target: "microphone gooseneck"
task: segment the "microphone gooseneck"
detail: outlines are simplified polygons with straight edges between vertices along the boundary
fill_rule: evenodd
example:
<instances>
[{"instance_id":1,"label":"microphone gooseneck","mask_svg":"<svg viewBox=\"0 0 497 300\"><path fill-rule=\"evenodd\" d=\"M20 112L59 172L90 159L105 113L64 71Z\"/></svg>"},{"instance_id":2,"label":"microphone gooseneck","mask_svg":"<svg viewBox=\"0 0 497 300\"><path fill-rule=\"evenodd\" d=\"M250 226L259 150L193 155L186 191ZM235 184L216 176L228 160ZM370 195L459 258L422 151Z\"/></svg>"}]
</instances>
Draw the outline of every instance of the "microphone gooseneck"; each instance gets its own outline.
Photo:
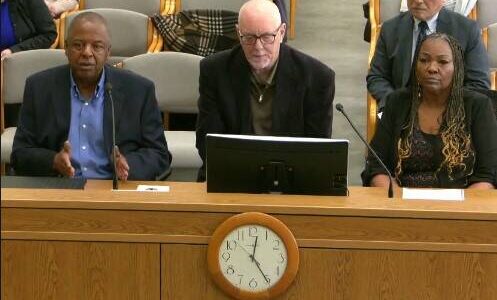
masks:
<instances>
[{"instance_id":1,"label":"microphone gooseneck","mask_svg":"<svg viewBox=\"0 0 497 300\"><path fill-rule=\"evenodd\" d=\"M117 155L116 150L117 144L116 146L115 120L114 103L112 95L112 85L110 82L106 82L105 85L105 90L109 98L111 107L111 112L112 134L112 146L113 168L113 188L114 190L118 190L117 166Z\"/></svg>"},{"instance_id":2,"label":"microphone gooseneck","mask_svg":"<svg viewBox=\"0 0 497 300\"><path fill-rule=\"evenodd\" d=\"M336 110L342 113L357 135L366 146L370 153L372 153L375 158L380 164L385 171L386 171L389 178L389 182L388 195L389 198L393 198L393 178L390 172L386 166L371 146L366 141L357 129L344 110L343 105L339 103L338 102L335 106Z\"/></svg>"}]
</instances>

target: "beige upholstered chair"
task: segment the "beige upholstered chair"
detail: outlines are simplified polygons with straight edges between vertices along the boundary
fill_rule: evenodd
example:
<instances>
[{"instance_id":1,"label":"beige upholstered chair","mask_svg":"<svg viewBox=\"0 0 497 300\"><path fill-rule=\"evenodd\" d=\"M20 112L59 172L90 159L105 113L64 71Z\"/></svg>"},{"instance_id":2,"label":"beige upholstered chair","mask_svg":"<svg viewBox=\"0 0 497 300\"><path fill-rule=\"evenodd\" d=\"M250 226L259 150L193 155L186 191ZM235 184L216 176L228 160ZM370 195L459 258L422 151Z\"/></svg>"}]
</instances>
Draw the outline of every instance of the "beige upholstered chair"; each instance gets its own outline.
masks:
<instances>
[{"instance_id":1,"label":"beige upholstered chair","mask_svg":"<svg viewBox=\"0 0 497 300\"><path fill-rule=\"evenodd\" d=\"M66 64L67 60L63 50L51 49L42 49L38 50L33 50L17 52L3 59L1 63L1 114L1 159L2 165L10 162L10 157L12 150L13 141L16 129L15 127L5 128L3 112L4 113L4 104L11 104L22 103L25 83L26 78L35 73L56 66Z\"/></svg>"},{"instance_id":2,"label":"beige upholstered chair","mask_svg":"<svg viewBox=\"0 0 497 300\"><path fill-rule=\"evenodd\" d=\"M176 12L179 12L180 10L203 9L218 9L229 10L233 11L238 12L240 8L246 0L176 0ZM287 11L288 25L287 23L288 38L293 39L295 38L295 30L296 8L296 4L297 0L284 0Z\"/></svg>"},{"instance_id":3,"label":"beige upholstered chair","mask_svg":"<svg viewBox=\"0 0 497 300\"><path fill-rule=\"evenodd\" d=\"M492 80L492 90L497 91L497 72L495 71L490 74L492 76L490 76Z\"/></svg>"},{"instance_id":4,"label":"beige upholstered chair","mask_svg":"<svg viewBox=\"0 0 497 300\"><path fill-rule=\"evenodd\" d=\"M130 70L143 76L151 80L155 83L156 95L159 105L161 111L167 116L168 113L198 113L197 101L199 96L198 88L199 70L199 64L202 57L191 54L176 52L162 52L136 56L123 61L122 65L123 69ZM165 131L165 134L169 150L172 155L172 177L178 169L193 169L195 174L202 163L195 146L195 131Z\"/></svg>"},{"instance_id":5,"label":"beige upholstered chair","mask_svg":"<svg viewBox=\"0 0 497 300\"><path fill-rule=\"evenodd\" d=\"M372 58L373 58L382 23L387 20L392 18L398 15L400 11L401 3L400 1L386 0L369 0L369 12L371 27L371 40L368 61L368 69ZM367 141L369 142L372 138L376 129L377 109L377 101L367 92Z\"/></svg>"},{"instance_id":6,"label":"beige upholstered chair","mask_svg":"<svg viewBox=\"0 0 497 300\"><path fill-rule=\"evenodd\" d=\"M495 90L497 89L497 22L492 24L487 27L483 28L482 33L482 39L485 46L487 50L490 70L491 88Z\"/></svg>"},{"instance_id":7,"label":"beige upholstered chair","mask_svg":"<svg viewBox=\"0 0 497 300\"><path fill-rule=\"evenodd\" d=\"M476 20L480 25L481 29L489 26L490 24L497 23L497 2L494 0L478 0L476 4Z\"/></svg>"},{"instance_id":8,"label":"beige upholstered chair","mask_svg":"<svg viewBox=\"0 0 497 300\"><path fill-rule=\"evenodd\" d=\"M113 64L126 58L141 54L161 51L163 42L161 37L156 30L148 16L137 12L119 9L101 8L95 9L86 9L85 11L93 11L103 16L107 21L111 35L111 44L112 42L111 56L109 59L109 63ZM65 40L67 36L67 31L72 20L76 15L84 11L78 11L69 14L63 15L60 20L60 25L59 48L65 48Z\"/></svg>"}]
</instances>

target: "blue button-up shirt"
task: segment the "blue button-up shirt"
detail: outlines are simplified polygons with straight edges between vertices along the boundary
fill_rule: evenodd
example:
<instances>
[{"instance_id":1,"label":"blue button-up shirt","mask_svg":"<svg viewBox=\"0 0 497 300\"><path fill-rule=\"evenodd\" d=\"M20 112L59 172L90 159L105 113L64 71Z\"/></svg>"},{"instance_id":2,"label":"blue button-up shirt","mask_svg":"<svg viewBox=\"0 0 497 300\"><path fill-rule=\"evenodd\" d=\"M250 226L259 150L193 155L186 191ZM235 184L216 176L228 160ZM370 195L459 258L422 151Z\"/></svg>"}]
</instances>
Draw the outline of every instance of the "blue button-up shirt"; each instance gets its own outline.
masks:
<instances>
[{"instance_id":1,"label":"blue button-up shirt","mask_svg":"<svg viewBox=\"0 0 497 300\"><path fill-rule=\"evenodd\" d=\"M71 161L74 168L76 177L107 179L112 177L112 172L110 158L105 148L103 129L104 105L104 94L105 72L103 69L101 77L91 99L84 99L80 93L71 73L71 118L69 134L69 141L72 147L72 152Z\"/></svg>"}]
</instances>

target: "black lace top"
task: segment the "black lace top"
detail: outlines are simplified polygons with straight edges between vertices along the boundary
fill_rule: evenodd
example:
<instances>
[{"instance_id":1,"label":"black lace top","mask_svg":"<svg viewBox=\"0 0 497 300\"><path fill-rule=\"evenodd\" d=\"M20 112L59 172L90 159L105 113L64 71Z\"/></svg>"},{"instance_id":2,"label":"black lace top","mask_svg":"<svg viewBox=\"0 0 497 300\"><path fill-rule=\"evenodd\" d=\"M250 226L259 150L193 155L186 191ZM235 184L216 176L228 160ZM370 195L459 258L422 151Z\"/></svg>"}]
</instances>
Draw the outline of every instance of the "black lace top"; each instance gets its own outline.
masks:
<instances>
[{"instance_id":1,"label":"black lace top","mask_svg":"<svg viewBox=\"0 0 497 300\"><path fill-rule=\"evenodd\" d=\"M421 131L417 125L413 130L413 138L411 148L411 156L403 161L402 172L399 179L400 179L402 186L417 187L439 187L440 185L436 172L442 161L442 156L441 152L442 142L440 135L427 134Z\"/></svg>"}]
</instances>

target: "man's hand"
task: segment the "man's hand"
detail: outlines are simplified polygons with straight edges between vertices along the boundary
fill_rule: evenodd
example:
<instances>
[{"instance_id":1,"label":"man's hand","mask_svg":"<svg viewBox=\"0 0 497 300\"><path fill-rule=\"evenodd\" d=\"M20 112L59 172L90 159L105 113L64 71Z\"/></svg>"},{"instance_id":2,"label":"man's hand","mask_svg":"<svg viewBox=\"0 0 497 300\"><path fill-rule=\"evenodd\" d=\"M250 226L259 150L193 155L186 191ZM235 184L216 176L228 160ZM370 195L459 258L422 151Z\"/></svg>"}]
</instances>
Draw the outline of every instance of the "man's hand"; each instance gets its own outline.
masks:
<instances>
[{"instance_id":1,"label":"man's hand","mask_svg":"<svg viewBox=\"0 0 497 300\"><path fill-rule=\"evenodd\" d=\"M12 51L10 49L6 49L2 51L1 50L0 56L2 60L6 57L12 54Z\"/></svg>"},{"instance_id":2,"label":"man's hand","mask_svg":"<svg viewBox=\"0 0 497 300\"><path fill-rule=\"evenodd\" d=\"M71 164L70 157L71 159L71 146L69 142L70 141L65 141L63 147L60 152L57 153L54 158L53 164L53 168L59 173L64 176L69 177L73 177L75 174L75 170Z\"/></svg>"},{"instance_id":3,"label":"man's hand","mask_svg":"<svg viewBox=\"0 0 497 300\"><path fill-rule=\"evenodd\" d=\"M128 177L129 173L129 166L125 157L120 152L118 146L115 146L116 158L116 169L117 177L121 180L126 181Z\"/></svg>"}]
</instances>

